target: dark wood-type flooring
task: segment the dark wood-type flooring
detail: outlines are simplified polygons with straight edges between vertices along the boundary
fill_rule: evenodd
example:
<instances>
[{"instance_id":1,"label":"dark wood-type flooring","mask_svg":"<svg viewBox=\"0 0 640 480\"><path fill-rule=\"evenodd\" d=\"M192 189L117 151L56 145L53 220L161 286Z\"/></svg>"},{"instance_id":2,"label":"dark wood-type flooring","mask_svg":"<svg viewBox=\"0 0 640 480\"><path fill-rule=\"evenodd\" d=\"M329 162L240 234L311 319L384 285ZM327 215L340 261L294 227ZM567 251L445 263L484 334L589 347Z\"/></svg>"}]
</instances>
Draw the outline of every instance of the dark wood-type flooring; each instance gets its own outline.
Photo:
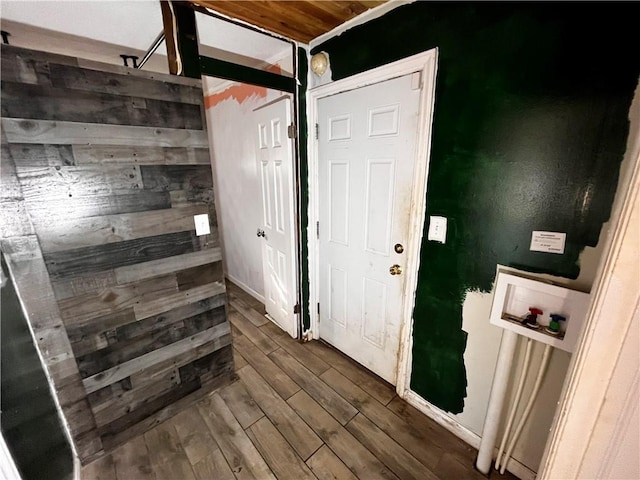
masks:
<instances>
[{"instance_id":1,"label":"dark wood-type flooring","mask_svg":"<svg viewBox=\"0 0 640 480\"><path fill-rule=\"evenodd\" d=\"M264 306L231 283L228 287L237 381L215 392L144 434L134 438L110 454L84 467L81 477L86 480L181 479L345 479L484 479L473 467L476 451L398 397L393 387L328 345L317 341L298 343L264 317ZM516 478L510 475L501 476L494 472L492 478Z\"/></svg>"}]
</instances>

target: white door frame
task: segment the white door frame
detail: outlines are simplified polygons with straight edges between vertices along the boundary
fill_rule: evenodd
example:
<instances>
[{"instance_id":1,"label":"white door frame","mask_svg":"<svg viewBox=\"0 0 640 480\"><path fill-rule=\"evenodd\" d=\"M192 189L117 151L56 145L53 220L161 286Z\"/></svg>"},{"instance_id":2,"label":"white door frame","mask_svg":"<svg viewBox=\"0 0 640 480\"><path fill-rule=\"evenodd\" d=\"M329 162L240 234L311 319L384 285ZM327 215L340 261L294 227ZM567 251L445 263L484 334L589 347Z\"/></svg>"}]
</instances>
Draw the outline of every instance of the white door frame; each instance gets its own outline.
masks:
<instances>
[{"instance_id":1,"label":"white door frame","mask_svg":"<svg viewBox=\"0 0 640 480\"><path fill-rule=\"evenodd\" d=\"M421 72L422 86L419 109L418 134L415 158L415 173L412 188L409 235L407 247L406 277L403 294L404 298L401 325L396 391L402 398L409 389L412 357L412 317L415 300L423 230L426 208L426 190L430 157L431 131L438 52L437 48L337 81L310 89L307 104L309 128L308 143L309 183L308 230L309 256L310 334L306 331L304 337L318 339L320 335L317 308L319 300L319 244L316 228L319 217L319 177L318 142L313 132L318 121L318 102L322 98L402 76L416 72Z\"/></svg>"}]
</instances>

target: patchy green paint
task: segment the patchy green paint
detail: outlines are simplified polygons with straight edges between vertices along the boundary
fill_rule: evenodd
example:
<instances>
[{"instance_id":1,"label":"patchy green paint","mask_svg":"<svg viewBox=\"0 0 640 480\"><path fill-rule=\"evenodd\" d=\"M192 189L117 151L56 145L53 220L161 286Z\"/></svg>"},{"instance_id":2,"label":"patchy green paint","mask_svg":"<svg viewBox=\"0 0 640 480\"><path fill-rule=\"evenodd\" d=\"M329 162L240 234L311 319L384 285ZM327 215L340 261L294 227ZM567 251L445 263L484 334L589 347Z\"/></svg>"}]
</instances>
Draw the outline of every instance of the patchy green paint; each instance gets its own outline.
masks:
<instances>
[{"instance_id":1,"label":"patchy green paint","mask_svg":"<svg viewBox=\"0 0 640 480\"><path fill-rule=\"evenodd\" d=\"M467 339L462 327L462 304L467 290L491 291L497 263L575 279L579 272L578 256L585 246L596 246L603 223L609 218L628 131L627 115L640 71L640 60L636 47L636 5L600 4L436 3L418 2L400 8L324 42L311 52L328 51L334 81L435 47L439 49L436 97L426 215L444 215L449 219L447 244L423 242L414 319L412 389L439 408L456 413L463 411L466 392L466 376L463 356ZM567 232L566 254L556 255L528 251L532 229Z\"/></svg>"}]
</instances>

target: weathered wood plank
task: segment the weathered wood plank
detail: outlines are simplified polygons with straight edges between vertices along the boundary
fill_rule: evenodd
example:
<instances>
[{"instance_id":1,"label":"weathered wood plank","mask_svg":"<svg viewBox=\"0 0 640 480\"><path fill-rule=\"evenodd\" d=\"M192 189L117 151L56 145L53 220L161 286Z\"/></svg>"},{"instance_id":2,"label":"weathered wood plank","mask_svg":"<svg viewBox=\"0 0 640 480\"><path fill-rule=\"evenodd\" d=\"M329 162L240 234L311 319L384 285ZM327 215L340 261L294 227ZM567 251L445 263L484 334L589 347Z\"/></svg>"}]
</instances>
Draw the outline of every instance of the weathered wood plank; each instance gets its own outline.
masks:
<instances>
[{"instance_id":1,"label":"weathered wood plank","mask_svg":"<svg viewBox=\"0 0 640 480\"><path fill-rule=\"evenodd\" d=\"M100 145L71 145L73 159L76 165L95 164L124 164L147 165L210 165L210 157L208 148L161 147L120 146Z\"/></svg>"},{"instance_id":2,"label":"weathered wood plank","mask_svg":"<svg viewBox=\"0 0 640 480\"><path fill-rule=\"evenodd\" d=\"M170 191L183 190L190 191L207 190L211 188L212 182L212 172L211 165L142 165L140 167L144 189L154 191Z\"/></svg>"},{"instance_id":3,"label":"weathered wood plank","mask_svg":"<svg viewBox=\"0 0 640 480\"><path fill-rule=\"evenodd\" d=\"M375 375L365 370L352 360L320 341L309 341L304 346L317 356L329 364L343 375L358 385L364 390L381 403L385 405L395 396L395 390L393 386Z\"/></svg>"},{"instance_id":4,"label":"weathered wood plank","mask_svg":"<svg viewBox=\"0 0 640 480\"><path fill-rule=\"evenodd\" d=\"M144 438L147 445L151 464L152 464L157 480L163 479L172 480L178 479L185 480L196 479L185 454L180 445L180 441L174 427L171 423L167 422L159 425L144 434Z\"/></svg>"},{"instance_id":5,"label":"weathered wood plank","mask_svg":"<svg viewBox=\"0 0 640 480\"><path fill-rule=\"evenodd\" d=\"M183 291L199 287L208 283L219 282L224 283L224 275L222 261L188 268L175 272L179 290Z\"/></svg>"},{"instance_id":6,"label":"weathered wood plank","mask_svg":"<svg viewBox=\"0 0 640 480\"><path fill-rule=\"evenodd\" d=\"M236 381L218 392L234 415L237 420L245 430L265 415L249 394L241 381Z\"/></svg>"},{"instance_id":7,"label":"weathered wood plank","mask_svg":"<svg viewBox=\"0 0 640 480\"><path fill-rule=\"evenodd\" d=\"M407 423L373 398L358 386L332 368L319 377L346 399L380 428L384 432L427 467L433 470L444 450L439 445L439 437L431 438L428 433L420 430L414 425Z\"/></svg>"},{"instance_id":8,"label":"weathered wood plank","mask_svg":"<svg viewBox=\"0 0 640 480\"><path fill-rule=\"evenodd\" d=\"M236 480L236 478L219 448L211 453L204 459L198 463L193 467L197 480L209 480L213 479L218 480Z\"/></svg>"},{"instance_id":9,"label":"weathered wood plank","mask_svg":"<svg viewBox=\"0 0 640 480\"><path fill-rule=\"evenodd\" d=\"M255 346L249 339L243 335L239 337L234 336L234 346L250 365L262 375L269 384L282 398L287 399L301 388L287 375L268 357L258 349Z\"/></svg>"},{"instance_id":10,"label":"weathered wood plank","mask_svg":"<svg viewBox=\"0 0 640 480\"><path fill-rule=\"evenodd\" d=\"M131 412L136 410L153 400L165 394L174 387L179 384L179 377L176 371L167 371L164 376L156 378L154 382L148 382L141 386L130 390L122 391L117 394L111 393L99 403L92 405L92 410L97 426L100 427L107 425L126 415Z\"/></svg>"},{"instance_id":11,"label":"weathered wood plank","mask_svg":"<svg viewBox=\"0 0 640 480\"><path fill-rule=\"evenodd\" d=\"M214 376L226 372L229 376L233 374L232 351L232 346L229 344L218 349L189 363L178 368L181 382L189 381L198 377L201 381L206 381Z\"/></svg>"},{"instance_id":12,"label":"weathered wood plank","mask_svg":"<svg viewBox=\"0 0 640 480\"><path fill-rule=\"evenodd\" d=\"M134 76L129 69L120 70L118 66L113 70L104 70L104 64L99 65L96 69L88 69L89 64L85 61L78 61L82 68L53 62L49 62L51 82L54 86L64 87L75 90L85 90L93 92L100 92L115 95L122 95L198 105L203 104L203 96L201 88L194 83L190 84L185 84L179 87L174 84L179 82L162 74L156 74L152 77L147 77L138 73L141 71L136 71Z\"/></svg>"},{"instance_id":13,"label":"weathered wood plank","mask_svg":"<svg viewBox=\"0 0 640 480\"><path fill-rule=\"evenodd\" d=\"M70 145L50 145L28 144L10 144L8 147L17 166L23 168L28 167L32 168L37 167L51 167L72 166L76 164L72 150Z\"/></svg>"},{"instance_id":14,"label":"weathered wood plank","mask_svg":"<svg viewBox=\"0 0 640 480\"><path fill-rule=\"evenodd\" d=\"M276 480L269 468L234 417L222 398L216 393L205 398L198 406L200 412L213 436L227 460L231 462L230 467L238 479L252 478L269 479Z\"/></svg>"},{"instance_id":15,"label":"weathered wood plank","mask_svg":"<svg viewBox=\"0 0 640 480\"><path fill-rule=\"evenodd\" d=\"M416 459L381 430L363 414L359 414L346 425L346 429L401 479L411 480L419 478L420 479L438 480L440 478Z\"/></svg>"},{"instance_id":16,"label":"weathered wood plank","mask_svg":"<svg viewBox=\"0 0 640 480\"><path fill-rule=\"evenodd\" d=\"M105 371L84 379L83 383L88 393L95 391L105 386L127 377L146 368L162 362L162 361L198 347L215 340L218 348L212 348L212 351L216 350L231 343L230 331L228 323L224 323L199 333L131 360Z\"/></svg>"},{"instance_id":17,"label":"weathered wood plank","mask_svg":"<svg viewBox=\"0 0 640 480\"><path fill-rule=\"evenodd\" d=\"M258 348L264 353L268 354L277 349L278 345L274 342L259 329L255 326L245 317L236 312L231 312L229 315L229 321L237 328Z\"/></svg>"},{"instance_id":18,"label":"weathered wood plank","mask_svg":"<svg viewBox=\"0 0 640 480\"><path fill-rule=\"evenodd\" d=\"M183 190L173 190L169 192L171 199L171 207L177 207L191 205L195 203L200 204L205 204L209 205L211 210L210 215L211 215L210 222L216 223L214 203L214 194L213 189L199 189Z\"/></svg>"},{"instance_id":19,"label":"weathered wood plank","mask_svg":"<svg viewBox=\"0 0 640 480\"><path fill-rule=\"evenodd\" d=\"M135 316L132 307L126 309L107 314L96 318L91 317L82 322L71 324L66 327L67 333L75 354L77 357L92 351L109 346L109 338L114 336L115 329L122 325L126 325L135 322Z\"/></svg>"},{"instance_id":20,"label":"weathered wood plank","mask_svg":"<svg viewBox=\"0 0 640 480\"><path fill-rule=\"evenodd\" d=\"M270 421L266 418L262 418L251 426L247 431L247 434L263 457L274 474L279 478L289 478L315 480L315 477L309 469Z\"/></svg>"},{"instance_id":21,"label":"weathered wood plank","mask_svg":"<svg viewBox=\"0 0 640 480\"><path fill-rule=\"evenodd\" d=\"M118 268L115 269L115 276L118 283L122 284L157 276L163 275L181 270L212 263L219 262L222 258L221 250L218 246L210 249L165 258Z\"/></svg>"},{"instance_id":22,"label":"weathered wood plank","mask_svg":"<svg viewBox=\"0 0 640 480\"><path fill-rule=\"evenodd\" d=\"M127 479L144 480L155 480L155 475L151 466L148 450L143 436L138 436L128 442L126 446L116 449L112 454L117 477L121 480Z\"/></svg>"},{"instance_id":23,"label":"weathered wood plank","mask_svg":"<svg viewBox=\"0 0 640 480\"><path fill-rule=\"evenodd\" d=\"M168 209L172 207L170 197L167 192L156 192L138 191L137 193L120 195L109 195L85 197L70 197L48 200L44 202L27 200L27 207L31 216L39 224L44 224L46 219L63 219L92 217L108 215L133 213Z\"/></svg>"},{"instance_id":24,"label":"weathered wood plank","mask_svg":"<svg viewBox=\"0 0 640 480\"><path fill-rule=\"evenodd\" d=\"M293 410L264 380L251 366L247 366L238 372L246 389L268 418L278 427L279 431L287 440L300 456L304 460L308 459L322 444L321 440L305 422Z\"/></svg>"},{"instance_id":25,"label":"weathered wood plank","mask_svg":"<svg viewBox=\"0 0 640 480\"><path fill-rule=\"evenodd\" d=\"M183 449L191 465L195 465L201 461L205 460L209 453L219 449L197 408L193 407L179 413L167 423L173 425L177 433Z\"/></svg>"},{"instance_id":26,"label":"weathered wood plank","mask_svg":"<svg viewBox=\"0 0 640 480\"><path fill-rule=\"evenodd\" d=\"M357 409L350 404L342 397L289 354L282 349L278 349L270 354L269 356L285 373L308 393L328 412L343 425L344 425L358 413Z\"/></svg>"},{"instance_id":27,"label":"weathered wood plank","mask_svg":"<svg viewBox=\"0 0 640 480\"><path fill-rule=\"evenodd\" d=\"M215 282L197 287L190 290L173 293L147 302L140 302L134 306L135 315L137 320L141 320L170 310L179 307L197 302L206 298L218 296L225 293L225 285L221 282Z\"/></svg>"},{"instance_id":28,"label":"weathered wood plank","mask_svg":"<svg viewBox=\"0 0 640 480\"><path fill-rule=\"evenodd\" d=\"M217 311L210 313L216 315L216 321L221 321L226 320L226 316L222 319L217 315L224 313L219 308L224 307L225 303L224 295L220 294L213 297L206 298L197 302L185 305L142 320L122 325L116 328L115 335L116 339L120 340L125 339L130 339L153 332L181 320L215 310Z\"/></svg>"},{"instance_id":29,"label":"weathered wood plank","mask_svg":"<svg viewBox=\"0 0 640 480\"><path fill-rule=\"evenodd\" d=\"M135 337L131 339L123 339L106 347L80 356L76 354L76 358L80 374L84 378L108 369L149 352L168 345L224 322L225 318L224 308L211 310L189 318L179 320L174 324L146 335Z\"/></svg>"},{"instance_id":30,"label":"weathered wood plank","mask_svg":"<svg viewBox=\"0 0 640 480\"><path fill-rule=\"evenodd\" d=\"M195 230L193 216L209 212L206 206L194 206L133 213L64 220L57 219L34 222L44 252L50 252L63 251L160 235L164 234Z\"/></svg>"},{"instance_id":31,"label":"weathered wood plank","mask_svg":"<svg viewBox=\"0 0 640 480\"><path fill-rule=\"evenodd\" d=\"M288 403L336 454L344 464L360 478L373 478L398 479L395 475L390 471L368 450L305 392L300 391L288 400Z\"/></svg>"},{"instance_id":32,"label":"weathered wood plank","mask_svg":"<svg viewBox=\"0 0 640 480\"><path fill-rule=\"evenodd\" d=\"M316 375L320 375L329 369L330 365L309 351L303 343L293 338L272 322L269 322L260 328L264 332L282 348Z\"/></svg>"},{"instance_id":33,"label":"weathered wood plank","mask_svg":"<svg viewBox=\"0 0 640 480\"><path fill-rule=\"evenodd\" d=\"M125 266L171 257L200 250L200 245L197 238L193 232L179 232L108 244L95 247L88 247L66 251L48 253L44 255L45 260L50 276L55 279L80 275L85 275Z\"/></svg>"},{"instance_id":34,"label":"weathered wood plank","mask_svg":"<svg viewBox=\"0 0 640 480\"><path fill-rule=\"evenodd\" d=\"M116 166L112 165L102 166L88 165L84 166L36 167L16 167L25 200L30 203L66 200L72 198L110 195L131 194L141 190L142 180L139 167L133 165L127 166Z\"/></svg>"},{"instance_id":35,"label":"weathered wood plank","mask_svg":"<svg viewBox=\"0 0 640 480\"><path fill-rule=\"evenodd\" d=\"M90 319L102 316L132 307L138 306L143 299L161 299L172 293L177 291L177 286L175 275L167 275L130 284L118 285L109 288L96 294L88 294L61 300L58 303L60 313L65 324L84 323Z\"/></svg>"},{"instance_id":36,"label":"weathered wood plank","mask_svg":"<svg viewBox=\"0 0 640 480\"><path fill-rule=\"evenodd\" d=\"M122 66L73 57L47 52L28 49L11 45L4 45L2 49L2 63L8 62L14 58L18 58L25 62L41 62L80 67L89 70L96 70L98 75L104 76L106 72L114 73L125 77L130 76L136 78L141 78L153 80L169 84L168 89L175 89L179 86L189 86L197 89L197 94L201 95L201 80L199 79L140 70ZM112 84L112 88L118 88L118 84ZM4 79L5 71L4 65L2 72ZM113 82L113 79L103 81L107 82ZM161 92L166 96L169 92Z\"/></svg>"},{"instance_id":37,"label":"weathered wood plank","mask_svg":"<svg viewBox=\"0 0 640 480\"><path fill-rule=\"evenodd\" d=\"M231 306L254 325L257 327L260 327L270 322L264 315L262 315L252 308L248 306L235 297L229 302Z\"/></svg>"},{"instance_id":38,"label":"weathered wood plank","mask_svg":"<svg viewBox=\"0 0 640 480\"><path fill-rule=\"evenodd\" d=\"M134 410L129 411L124 415L119 416L113 421L105 425L98 426L98 430L104 443L108 438L112 438L124 432L133 426L160 411L165 407L179 400L200 389L200 384L199 380L194 380L190 382L180 383L176 385L162 394L143 403Z\"/></svg>"},{"instance_id":39,"label":"weathered wood plank","mask_svg":"<svg viewBox=\"0 0 640 480\"><path fill-rule=\"evenodd\" d=\"M59 279L52 279L51 283L57 300L59 301L71 297L100 292L117 284L114 271L112 270L106 270L106 271Z\"/></svg>"},{"instance_id":40,"label":"weathered wood plank","mask_svg":"<svg viewBox=\"0 0 640 480\"><path fill-rule=\"evenodd\" d=\"M186 129L203 129L200 105L194 105L160 100L103 93L92 91L63 88L3 81L1 94L2 106L2 117L76 122ZM25 94L29 99L28 103L24 101Z\"/></svg>"},{"instance_id":41,"label":"weathered wood plank","mask_svg":"<svg viewBox=\"0 0 640 480\"><path fill-rule=\"evenodd\" d=\"M357 480L357 478L327 446L323 445L306 463L311 469L314 475L320 480Z\"/></svg>"},{"instance_id":42,"label":"weathered wood plank","mask_svg":"<svg viewBox=\"0 0 640 480\"><path fill-rule=\"evenodd\" d=\"M204 148L208 146L206 131L202 130L172 129L153 127L113 125L58 121L2 118L2 125L9 143L67 144L84 144L99 143L105 145L128 145L160 147L183 147Z\"/></svg>"}]
</instances>

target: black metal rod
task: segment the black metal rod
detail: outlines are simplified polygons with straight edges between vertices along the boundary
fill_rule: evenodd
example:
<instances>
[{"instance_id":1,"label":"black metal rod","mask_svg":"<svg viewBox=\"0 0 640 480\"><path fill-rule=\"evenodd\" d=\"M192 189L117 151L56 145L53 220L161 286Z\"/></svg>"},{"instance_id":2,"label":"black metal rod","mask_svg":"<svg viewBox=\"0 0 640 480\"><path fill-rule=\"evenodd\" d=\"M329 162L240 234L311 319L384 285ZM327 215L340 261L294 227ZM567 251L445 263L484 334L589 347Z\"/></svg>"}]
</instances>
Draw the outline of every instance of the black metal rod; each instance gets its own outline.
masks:
<instances>
[{"instance_id":1,"label":"black metal rod","mask_svg":"<svg viewBox=\"0 0 640 480\"><path fill-rule=\"evenodd\" d=\"M164 31L161 31L156 38L151 46L147 51L136 68L141 69L149 59L156 51L165 39L165 35Z\"/></svg>"}]
</instances>

